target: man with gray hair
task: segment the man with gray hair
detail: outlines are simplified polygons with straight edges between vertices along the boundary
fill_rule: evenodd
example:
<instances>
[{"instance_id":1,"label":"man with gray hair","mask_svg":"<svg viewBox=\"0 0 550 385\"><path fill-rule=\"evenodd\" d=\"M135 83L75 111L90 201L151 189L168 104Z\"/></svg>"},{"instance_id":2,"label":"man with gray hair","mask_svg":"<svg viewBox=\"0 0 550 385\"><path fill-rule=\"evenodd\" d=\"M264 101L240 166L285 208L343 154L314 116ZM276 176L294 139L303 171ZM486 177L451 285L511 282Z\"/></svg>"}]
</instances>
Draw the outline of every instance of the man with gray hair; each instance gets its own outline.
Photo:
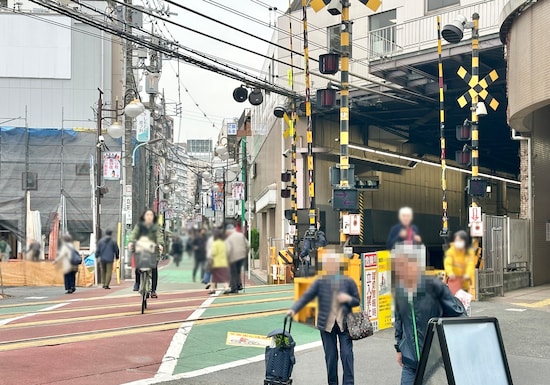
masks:
<instances>
[{"instance_id":1,"label":"man with gray hair","mask_svg":"<svg viewBox=\"0 0 550 385\"><path fill-rule=\"evenodd\" d=\"M392 227L389 234L387 242L387 249L392 250L396 244L406 242L420 244L422 241L417 226L413 224L413 210L409 207L401 207L398 214L399 223Z\"/></svg>"},{"instance_id":2,"label":"man with gray hair","mask_svg":"<svg viewBox=\"0 0 550 385\"><path fill-rule=\"evenodd\" d=\"M402 370L401 385L413 385L422 352L424 340L428 326L428 321L433 318L448 317L461 317L466 315L465 310L459 300L455 299L447 286L439 278L425 275L425 249L423 245L402 244L396 246L392 251L392 264L393 276L396 281L393 287L395 314L395 341L396 359Z\"/></svg>"},{"instance_id":3,"label":"man with gray hair","mask_svg":"<svg viewBox=\"0 0 550 385\"><path fill-rule=\"evenodd\" d=\"M226 237L225 242L228 260L230 267L230 273L231 279L230 281L231 293L235 294L242 290L243 288L241 276L241 271L249 251L249 244L244 234L237 231L233 225L228 225L226 229Z\"/></svg>"}]
</instances>

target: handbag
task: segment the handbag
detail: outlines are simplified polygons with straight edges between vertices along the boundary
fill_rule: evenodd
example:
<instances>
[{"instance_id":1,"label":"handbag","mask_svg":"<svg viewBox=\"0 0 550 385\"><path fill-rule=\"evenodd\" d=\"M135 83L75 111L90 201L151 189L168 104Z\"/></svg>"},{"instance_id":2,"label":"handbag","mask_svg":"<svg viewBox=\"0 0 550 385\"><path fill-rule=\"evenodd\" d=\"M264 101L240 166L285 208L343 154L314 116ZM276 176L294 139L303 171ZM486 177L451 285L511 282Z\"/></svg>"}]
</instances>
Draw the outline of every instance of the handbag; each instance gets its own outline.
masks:
<instances>
[{"instance_id":1,"label":"handbag","mask_svg":"<svg viewBox=\"0 0 550 385\"><path fill-rule=\"evenodd\" d=\"M372 324L369 319L367 311L359 311L361 312L349 313L347 317L347 326L350 337L353 340L359 340L373 335L374 329Z\"/></svg>"}]
</instances>

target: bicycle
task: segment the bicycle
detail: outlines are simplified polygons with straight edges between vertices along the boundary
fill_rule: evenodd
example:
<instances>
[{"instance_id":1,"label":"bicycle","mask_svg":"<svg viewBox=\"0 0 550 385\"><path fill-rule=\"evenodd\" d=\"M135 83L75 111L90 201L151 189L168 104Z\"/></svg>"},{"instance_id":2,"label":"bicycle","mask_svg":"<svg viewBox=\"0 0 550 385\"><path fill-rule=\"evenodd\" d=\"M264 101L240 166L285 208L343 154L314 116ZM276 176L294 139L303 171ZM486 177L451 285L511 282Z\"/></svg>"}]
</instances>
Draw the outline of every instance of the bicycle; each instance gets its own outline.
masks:
<instances>
[{"instance_id":1,"label":"bicycle","mask_svg":"<svg viewBox=\"0 0 550 385\"><path fill-rule=\"evenodd\" d=\"M135 259L136 272L139 270L140 283L138 291L140 294L142 299L141 304L141 312L143 315L147 306L147 300L150 295L152 287L152 269L156 267L157 263L156 256L156 244L145 238L141 238L136 244L135 253L134 255Z\"/></svg>"},{"instance_id":2,"label":"bicycle","mask_svg":"<svg viewBox=\"0 0 550 385\"><path fill-rule=\"evenodd\" d=\"M151 268L140 268L140 283L139 292L142 297L141 310L141 314L144 314L145 309L147 309L147 300L150 296L152 281Z\"/></svg>"}]
</instances>

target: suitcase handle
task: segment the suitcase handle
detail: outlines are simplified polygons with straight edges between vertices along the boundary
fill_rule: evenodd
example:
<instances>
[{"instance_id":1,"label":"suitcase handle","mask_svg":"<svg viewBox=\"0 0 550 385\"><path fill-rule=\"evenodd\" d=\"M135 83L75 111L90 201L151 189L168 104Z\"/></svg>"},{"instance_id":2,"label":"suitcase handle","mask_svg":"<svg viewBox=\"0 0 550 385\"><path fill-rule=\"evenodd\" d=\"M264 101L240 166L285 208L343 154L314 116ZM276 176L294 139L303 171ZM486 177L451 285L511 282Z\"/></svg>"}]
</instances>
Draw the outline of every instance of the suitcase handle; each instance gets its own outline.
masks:
<instances>
[{"instance_id":1,"label":"suitcase handle","mask_svg":"<svg viewBox=\"0 0 550 385\"><path fill-rule=\"evenodd\" d=\"M287 320L289 325L288 332L290 336L291 330L293 319L293 317L286 315L284 319L283 334L286 330L287 322Z\"/></svg>"}]
</instances>

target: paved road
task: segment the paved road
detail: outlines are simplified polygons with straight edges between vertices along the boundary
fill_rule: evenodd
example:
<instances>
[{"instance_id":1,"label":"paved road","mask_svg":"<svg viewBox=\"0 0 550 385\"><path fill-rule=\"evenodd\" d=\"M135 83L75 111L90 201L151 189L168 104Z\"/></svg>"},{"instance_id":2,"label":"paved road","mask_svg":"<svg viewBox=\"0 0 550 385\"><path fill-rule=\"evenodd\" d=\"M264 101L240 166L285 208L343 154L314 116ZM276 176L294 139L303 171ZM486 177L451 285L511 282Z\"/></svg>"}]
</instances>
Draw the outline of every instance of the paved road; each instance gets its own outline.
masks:
<instances>
[{"instance_id":1,"label":"paved road","mask_svg":"<svg viewBox=\"0 0 550 385\"><path fill-rule=\"evenodd\" d=\"M209 297L200 284L191 282L190 261L186 259L182 267L167 265L160 273L159 299L151 302L147 315L139 314L139 298L131 290L131 282L126 282L110 291L98 288L80 289L73 295L63 295L62 288L8 288L9 299L0 301L0 384L19 385L52 384L103 385L152 383L201 385L262 384L264 376L263 348L225 345L229 331L263 335L280 326L284 312L292 302L293 285L248 287L245 293L235 296ZM491 315L499 318L515 383L529 385L547 384L550 377L550 333L546 333L550 320L550 286L517 291L504 297L474 304L474 315ZM394 358L392 330L386 330L355 344L356 384L396 384L400 378ZM325 373L318 332L308 325L294 324L292 333L297 341L297 363L293 377L296 384L325 384Z\"/></svg>"},{"instance_id":2,"label":"paved road","mask_svg":"<svg viewBox=\"0 0 550 385\"><path fill-rule=\"evenodd\" d=\"M550 376L550 335L547 331L550 323L550 287L528 289L502 298L474 304L473 316L495 316L499 319L513 378L515 385L546 385ZM356 384L399 384L399 369L394 359L395 355L393 348L393 330L385 330L372 337L356 343L354 348L355 352ZM264 378L264 360L259 361L191 378L182 378L186 374L180 374L178 379L156 383L167 385L226 385L235 384L244 385L261 384ZM293 376L295 384L326 384L322 349L319 347L296 353L297 361ZM524 306L527 302L531 306Z\"/></svg>"}]
</instances>

